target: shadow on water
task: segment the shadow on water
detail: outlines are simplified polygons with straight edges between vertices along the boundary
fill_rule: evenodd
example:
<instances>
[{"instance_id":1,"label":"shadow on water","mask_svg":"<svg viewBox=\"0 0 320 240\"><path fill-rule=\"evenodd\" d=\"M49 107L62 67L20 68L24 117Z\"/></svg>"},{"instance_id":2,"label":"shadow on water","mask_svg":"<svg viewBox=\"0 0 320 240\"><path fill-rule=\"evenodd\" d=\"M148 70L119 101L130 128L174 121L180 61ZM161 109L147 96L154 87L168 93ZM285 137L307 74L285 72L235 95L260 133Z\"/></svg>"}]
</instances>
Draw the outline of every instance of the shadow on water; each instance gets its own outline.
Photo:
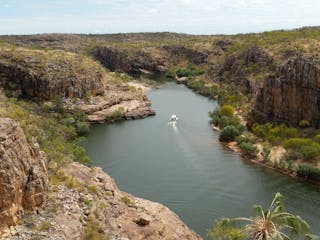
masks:
<instances>
[{"instance_id":1,"label":"shadow on water","mask_svg":"<svg viewBox=\"0 0 320 240\"><path fill-rule=\"evenodd\" d=\"M216 102L195 94L184 86L168 82L160 89L150 91L148 94L153 103L153 107L157 112L156 116L141 120L131 121L110 125L96 125L92 127L86 148L90 157L94 160L95 164L103 168L114 178L121 189L141 197L165 204L174 211L193 229L204 237L213 224L214 220L223 217L249 216L253 214L251 207L255 204L260 204L268 206L275 192L280 192L284 195L288 210L304 218L311 224L313 229L319 234L320 230L320 189L311 185L297 181L293 179L241 160L240 156L225 149L218 141L218 133L211 130L209 122L208 112L217 106ZM176 125L168 124L169 117L176 113L179 119Z\"/></svg>"}]
</instances>

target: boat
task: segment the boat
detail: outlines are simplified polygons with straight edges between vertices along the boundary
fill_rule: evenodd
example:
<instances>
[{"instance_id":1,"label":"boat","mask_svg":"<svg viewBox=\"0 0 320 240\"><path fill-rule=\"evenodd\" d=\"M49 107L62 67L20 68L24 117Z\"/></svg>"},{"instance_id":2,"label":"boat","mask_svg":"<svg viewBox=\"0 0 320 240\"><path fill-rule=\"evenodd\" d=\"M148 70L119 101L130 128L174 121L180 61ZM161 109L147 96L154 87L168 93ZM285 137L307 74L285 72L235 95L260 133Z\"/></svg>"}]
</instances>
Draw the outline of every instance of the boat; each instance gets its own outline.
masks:
<instances>
[{"instance_id":1,"label":"boat","mask_svg":"<svg viewBox=\"0 0 320 240\"><path fill-rule=\"evenodd\" d=\"M169 120L171 122L176 122L178 119L176 115L172 115Z\"/></svg>"}]
</instances>

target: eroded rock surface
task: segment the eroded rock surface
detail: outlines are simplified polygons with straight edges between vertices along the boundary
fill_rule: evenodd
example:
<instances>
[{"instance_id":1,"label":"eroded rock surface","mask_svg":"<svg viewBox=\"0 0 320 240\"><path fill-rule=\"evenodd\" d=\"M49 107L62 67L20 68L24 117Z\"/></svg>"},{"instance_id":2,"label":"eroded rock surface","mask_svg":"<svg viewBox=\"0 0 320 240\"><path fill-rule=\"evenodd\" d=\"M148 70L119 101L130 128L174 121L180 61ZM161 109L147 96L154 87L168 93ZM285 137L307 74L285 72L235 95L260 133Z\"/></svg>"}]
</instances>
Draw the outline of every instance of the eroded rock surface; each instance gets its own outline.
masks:
<instances>
[{"instance_id":1,"label":"eroded rock surface","mask_svg":"<svg viewBox=\"0 0 320 240\"><path fill-rule=\"evenodd\" d=\"M88 95L94 96L103 94L104 90L105 74L104 69L100 65L89 58L78 54L55 50L44 51L19 48L13 48L4 46L0 48L0 86L9 91L16 97L21 96L34 99L47 100L53 99L56 97L83 98Z\"/></svg>"},{"instance_id":2,"label":"eroded rock surface","mask_svg":"<svg viewBox=\"0 0 320 240\"><path fill-rule=\"evenodd\" d=\"M144 50L136 50L129 53L128 50L123 50L110 47L106 46L100 46L95 48L91 52L91 54L106 67L113 71L117 70L121 70L129 73L136 74L159 74L164 73L167 69L166 59L163 58Z\"/></svg>"},{"instance_id":3,"label":"eroded rock surface","mask_svg":"<svg viewBox=\"0 0 320 240\"><path fill-rule=\"evenodd\" d=\"M320 127L320 121L319 117L320 111L320 60L301 57L289 61L285 64L279 67L275 75L266 79L263 86L258 95L256 104L251 116L251 121L269 121L284 122L296 125L302 120L306 120L316 127Z\"/></svg>"},{"instance_id":4,"label":"eroded rock surface","mask_svg":"<svg viewBox=\"0 0 320 240\"><path fill-rule=\"evenodd\" d=\"M110 84L103 96L97 96L91 97L85 101L84 99L79 99L75 101L71 99L67 99L65 100L67 108L71 111L74 109L79 108L83 110L88 116L88 121L94 123L98 123L111 122L121 120L129 120L143 118L157 114L151 107L151 102L145 94L145 90L143 85L137 83L133 83L129 82L128 84L117 84L117 86L112 88ZM134 86L132 91L131 87ZM130 84L132 85L130 88Z\"/></svg>"},{"instance_id":5,"label":"eroded rock surface","mask_svg":"<svg viewBox=\"0 0 320 240\"><path fill-rule=\"evenodd\" d=\"M45 156L43 152L39 151L37 144L32 145L28 143L22 129L16 121L8 118L0 118L0 235L7 229L5 228L17 224L18 216L26 209L30 210L43 204L46 198L47 184L47 175L45 161Z\"/></svg>"},{"instance_id":6,"label":"eroded rock surface","mask_svg":"<svg viewBox=\"0 0 320 240\"><path fill-rule=\"evenodd\" d=\"M154 240L200 240L201 238L184 224L177 215L161 204L138 198L130 194L120 191L113 179L100 168L89 168L77 163L72 163L65 170L66 175L78 184L69 187L60 185L50 187L50 200L46 208L33 218L32 222L34 231L30 231L28 224L17 226L11 231L15 233L10 239L14 240L31 239L35 237L40 237L50 240L78 240L95 227L105 237L100 239L125 240L139 240L143 239ZM44 223L46 223L47 228L43 228Z\"/></svg>"}]
</instances>

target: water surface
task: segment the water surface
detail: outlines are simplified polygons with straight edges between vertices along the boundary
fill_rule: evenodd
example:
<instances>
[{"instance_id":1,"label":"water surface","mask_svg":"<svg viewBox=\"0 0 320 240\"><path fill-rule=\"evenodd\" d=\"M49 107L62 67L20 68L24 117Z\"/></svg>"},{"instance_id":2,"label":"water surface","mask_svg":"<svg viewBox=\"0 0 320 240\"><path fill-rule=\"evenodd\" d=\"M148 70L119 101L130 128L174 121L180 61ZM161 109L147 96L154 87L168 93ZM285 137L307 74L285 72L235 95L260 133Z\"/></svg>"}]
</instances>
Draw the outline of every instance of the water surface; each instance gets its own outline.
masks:
<instances>
[{"instance_id":1,"label":"water surface","mask_svg":"<svg viewBox=\"0 0 320 240\"><path fill-rule=\"evenodd\" d=\"M146 119L124 122L111 125L95 125L91 129L86 148L90 157L94 160L95 164L101 167L115 179L120 189L131 193L137 196L164 204L179 215L185 223L205 238L208 229L212 228L214 220L223 217L252 216L251 205L258 204L268 206L275 192L281 192L285 197L288 210L305 218L318 234L320 230L320 189L244 161L236 154L224 148L218 141L218 133L211 130L209 122L208 112L217 106L216 102L195 94L184 86L173 83L166 83L160 90L151 90L148 94L153 103L153 108L157 111L157 115ZM168 118L173 114L177 114L179 120L176 125L168 124Z\"/></svg>"}]
</instances>

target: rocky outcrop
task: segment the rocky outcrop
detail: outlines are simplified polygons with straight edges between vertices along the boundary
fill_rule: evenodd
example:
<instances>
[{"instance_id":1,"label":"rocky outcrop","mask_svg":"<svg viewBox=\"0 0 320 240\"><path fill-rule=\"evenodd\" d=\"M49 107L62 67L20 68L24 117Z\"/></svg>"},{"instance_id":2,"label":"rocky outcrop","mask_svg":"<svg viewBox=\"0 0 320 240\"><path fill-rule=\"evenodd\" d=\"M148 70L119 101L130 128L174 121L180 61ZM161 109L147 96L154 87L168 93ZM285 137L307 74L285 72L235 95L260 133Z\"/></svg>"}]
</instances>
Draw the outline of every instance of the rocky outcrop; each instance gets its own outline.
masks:
<instances>
[{"instance_id":1,"label":"rocky outcrop","mask_svg":"<svg viewBox=\"0 0 320 240\"><path fill-rule=\"evenodd\" d=\"M301 57L289 61L285 64L279 67L275 75L268 77L265 81L263 87L260 91L253 111L251 114L251 119L250 123L263 120L268 121L283 122L297 125L302 120L306 120L316 127L320 127L320 60Z\"/></svg>"},{"instance_id":2,"label":"rocky outcrop","mask_svg":"<svg viewBox=\"0 0 320 240\"><path fill-rule=\"evenodd\" d=\"M257 46L254 46L249 48L240 55L232 55L226 58L223 63L221 67L217 70L216 66L213 66L214 69L209 69L208 73L212 75L217 72L217 77L221 82L234 83L242 88L246 92L255 94L262 85L263 82L259 81L256 81L254 77L250 79L250 75L258 71L266 70L270 70L273 66L273 61L271 57L267 53Z\"/></svg>"},{"instance_id":3,"label":"rocky outcrop","mask_svg":"<svg viewBox=\"0 0 320 240\"><path fill-rule=\"evenodd\" d=\"M0 74L1 78L0 85L14 96L21 96L34 99L47 100L53 99L58 96L62 97L77 98L82 98L88 95L98 95L103 94L104 89L105 73L102 67L97 63L87 57L77 54L60 51L46 51L18 48L0 47Z\"/></svg>"},{"instance_id":4,"label":"rocky outcrop","mask_svg":"<svg viewBox=\"0 0 320 240\"><path fill-rule=\"evenodd\" d=\"M113 179L99 168L92 170L82 165L73 163L75 164L70 165L66 171L71 176L88 186L94 185L98 189L109 193L105 198L108 204L113 207L106 208L103 212L107 229L106 230L111 239L115 239L116 235L120 239L129 239L134 240L143 239L156 240L160 239L164 240L193 239L191 240L202 239L192 231L181 221L177 215L172 212L166 207L158 203L135 197L127 193L120 191L116 185Z\"/></svg>"},{"instance_id":5,"label":"rocky outcrop","mask_svg":"<svg viewBox=\"0 0 320 240\"><path fill-rule=\"evenodd\" d=\"M168 52L171 56L170 58L178 58L180 62L182 60L180 59L185 59L194 64L202 64L207 63L208 59L208 53L195 50L191 48L188 48L184 46L178 45L171 45L169 46L163 46L163 49Z\"/></svg>"},{"instance_id":6,"label":"rocky outcrop","mask_svg":"<svg viewBox=\"0 0 320 240\"><path fill-rule=\"evenodd\" d=\"M76 102L74 99L65 99L65 104L67 108L71 112L79 108L83 110L88 116L88 121L93 123L97 123L112 122L122 120L130 120L148 117L157 114L151 107L151 102L145 94L144 89L143 91L144 86L138 83L133 83L129 82L126 84L118 84L114 87L109 86L110 90L105 90L104 96L100 96L90 97L86 100L82 99L78 99ZM130 84L132 85L130 88Z\"/></svg>"},{"instance_id":7,"label":"rocky outcrop","mask_svg":"<svg viewBox=\"0 0 320 240\"><path fill-rule=\"evenodd\" d=\"M40 151L37 144L32 145L28 143L22 129L16 121L8 118L0 118L0 235L7 229L5 228L16 224L19 216L25 209L32 209L41 206L44 202L46 198L47 184L46 162L44 153Z\"/></svg>"},{"instance_id":8,"label":"rocky outcrop","mask_svg":"<svg viewBox=\"0 0 320 240\"><path fill-rule=\"evenodd\" d=\"M89 168L78 163L71 163L65 170L65 179L70 179L73 183L73 187L68 187L61 185L51 187L50 192L50 201L48 201L47 207L32 219L33 225L33 229L39 229L36 231L30 231L30 227L26 224L17 226L12 230L13 236L9 239L13 240L32 239L38 237L49 240L80 240L85 234L87 237L83 239L92 239L92 236L99 236L99 239L128 240L138 240L142 239L155 240L200 240L201 238L184 224L177 215L161 204L138 198L130 194L120 191L113 179L100 168ZM48 227L40 227L44 225Z\"/></svg>"},{"instance_id":9,"label":"rocky outcrop","mask_svg":"<svg viewBox=\"0 0 320 240\"><path fill-rule=\"evenodd\" d=\"M128 50L123 50L110 47L99 46L94 48L91 52L95 59L101 62L101 63L112 71L120 70L128 73L135 74L162 74L166 72L167 68L166 59L153 55L147 51L142 50L134 51L129 52Z\"/></svg>"}]
</instances>

